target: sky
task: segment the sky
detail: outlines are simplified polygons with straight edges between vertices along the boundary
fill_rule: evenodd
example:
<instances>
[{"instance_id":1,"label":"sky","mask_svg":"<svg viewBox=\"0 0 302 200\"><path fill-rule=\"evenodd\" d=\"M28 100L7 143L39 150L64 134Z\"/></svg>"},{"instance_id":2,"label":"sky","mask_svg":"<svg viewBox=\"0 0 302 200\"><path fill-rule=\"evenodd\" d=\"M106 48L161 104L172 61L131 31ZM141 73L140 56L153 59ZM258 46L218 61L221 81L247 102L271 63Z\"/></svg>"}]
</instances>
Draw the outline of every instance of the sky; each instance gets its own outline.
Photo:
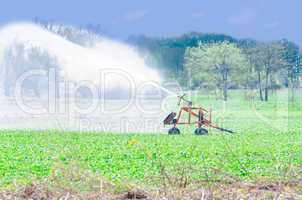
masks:
<instances>
[{"instance_id":1,"label":"sky","mask_svg":"<svg viewBox=\"0 0 302 200\"><path fill-rule=\"evenodd\" d=\"M50 20L59 23L79 26L83 26L89 24L99 24L104 32L114 38L124 39L131 35L144 34L150 36L168 37L169 36L177 36L190 31L213 33L224 33L239 38L251 38L263 41L268 41L286 38L297 43L302 47L302 29L301 25L302 13L302 0L191 0L106 0L77 0L5 0L1 0L0 5L0 25L21 21L29 21L35 18L46 20Z\"/></svg>"}]
</instances>

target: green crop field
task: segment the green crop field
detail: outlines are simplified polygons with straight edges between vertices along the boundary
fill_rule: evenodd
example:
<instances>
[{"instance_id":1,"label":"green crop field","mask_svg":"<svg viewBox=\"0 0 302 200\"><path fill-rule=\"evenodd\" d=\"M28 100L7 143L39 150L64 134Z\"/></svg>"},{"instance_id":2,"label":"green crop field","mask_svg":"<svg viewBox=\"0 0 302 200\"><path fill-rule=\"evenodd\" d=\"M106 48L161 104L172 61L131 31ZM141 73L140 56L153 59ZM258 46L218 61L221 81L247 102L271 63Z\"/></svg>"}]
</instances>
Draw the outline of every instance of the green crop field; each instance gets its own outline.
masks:
<instances>
[{"instance_id":1,"label":"green crop field","mask_svg":"<svg viewBox=\"0 0 302 200\"><path fill-rule=\"evenodd\" d=\"M226 103L200 95L195 100L207 107L213 108L214 120L225 127L234 130L236 134L227 134L212 130L205 136L196 136L192 134L193 127L183 127L181 130L183 134L179 136L171 136L164 134L125 134L89 133L46 131L20 131L2 130L0 144L0 187L9 189L14 183L27 184L33 181L47 179L54 176L58 177L63 176L58 169L67 168L75 165L82 170L88 170L93 174L97 174L116 184L127 182L145 185L160 185L164 180L163 176L170 177L180 177L185 175L191 182L201 180L224 180L230 178L242 181L268 180L272 181L301 179L302 157L302 108L300 98L294 103L288 102L287 92L279 92L267 103L256 101L245 101L240 91L233 91L233 97Z\"/></svg>"}]
</instances>

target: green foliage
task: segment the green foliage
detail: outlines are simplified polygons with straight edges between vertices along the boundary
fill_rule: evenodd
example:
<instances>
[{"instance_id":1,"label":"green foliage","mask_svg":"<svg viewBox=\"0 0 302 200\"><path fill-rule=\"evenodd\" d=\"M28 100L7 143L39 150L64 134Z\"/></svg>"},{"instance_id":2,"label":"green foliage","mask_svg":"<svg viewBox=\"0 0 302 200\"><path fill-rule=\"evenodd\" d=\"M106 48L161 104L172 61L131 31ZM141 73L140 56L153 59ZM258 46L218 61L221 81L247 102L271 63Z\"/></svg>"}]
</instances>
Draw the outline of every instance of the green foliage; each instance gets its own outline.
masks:
<instances>
[{"instance_id":1,"label":"green foliage","mask_svg":"<svg viewBox=\"0 0 302 200\"><path fill-rule=\"evenodd\" d=\"M302 166L301 132L302 128L300 123L302 110L301 104L292 105L287 109L287 93L281 91L267 103L255 102L248 102L243 100L242 91L231 91L231 101L226 102L209 98L203 95L197 96L195 100L204 106L214 108L214 121L226 128L232 129L237 132L231 136L211 129L209 136L195 137L192 129L182 130L184 134L177 137L159 134L122 134L88 133L49 131L1 131L0 150L0 185L3 187L17 182L26 183L36 179L42 179L53 176L62 182L65 175L60 175L64 166L68 169L75 164L82 169L86 169L100 175L104 176L114 182L132 181L147 184L157 184L153 177L161 177L163 166L169 175L173 177L179 175L183 168L188 169L188 177L193 180L209 178L211 180L220 180L231 176L240 179L276 179L283 180L291 177L287 175L288 169L295 169ZM67 179L76 183L81 183L78 179Z\"/></svg>"},{"instance_id":2,"label":"green foliage","mask_svg":"<svg viewBox=\"0 0 302 200\"><path fill-rule=\"evenodd\" d=\"M287 40L283 40L279 42L282 45L283 49L282 56L285 63L289 78L292 79L290 78L294 79L298 77L301 71L301 56L299 46L294 43Z\"/></svg>"},{"instance_id":3,"label":"green foliage","mask_svg":"<svg viewBox=\"0 0 302 200\"><path fill-rule=\"evenodd\" d=\"M192 33L185 34L179 37L165 38L151 38L143 35L139 36L133 36L129 37L128 42L138 47L143 53L148 55L147 59L150 64L169 74L174 73L178 73L183 71L184 57L185 52L186 48L191 47L196 47L201 42L205 44L210 43L227 41L230 42L236 42L237 40L232 37L226 35L220 34L207 34L194 32L190 32Z\"/></svg>"},{"instance_id":4,"label":"green foliage","mask_svg":"<svg viewBox=\"0 0 302 200\"><path fill-rule=\"evenodd\" d=\"M204 45L216 43L227 43L236 45L246 57L249 62L244 74L239 70L232 78L238 79L229 87L238 87L243 85L248 88L254 89L258 89L261 94L259 99L268 100L268 90L284 87L294 86L299 88L299 79L302 73L301 60L301 50L296 44L287 40L283 40L272 42L263 43L250 39L244 39L240 40L223 34L207 34L195 32L191 32L178 37L162 38L155 38L144 36L132 36L127 41L138 47L141 53L145 55L150 65L158 68L165 76L166 80L178 80L183 86L200 87L200 80L191 77L193 73L187 73L185 65L194 65L198 60L188 58L188 49L193 48L197 48L200 44ZM209 80L206 84L208 88L212 90L220 87L212 83L215 77L207 77L203 77ZM202 72L205 74L208 72Z\"/></svg>"},{"instance_id":5,"label":"green foliage","mask_svg":"<svg viewBox=\"0 0 302 200\"><path fill-rule=\"evenodd\" d=\"M188 48L185 55L185 67L188 72L194 81L198 80L200 84L208 87L215 86L219 88L224 91L224 98L226 99L226 91L232 83L242 84L248 71L248 64L247 60L244 55L238 47L234 44L226 42L219 43L205 44L200 43L198 47Z\"/></svg>"}]
</instances>

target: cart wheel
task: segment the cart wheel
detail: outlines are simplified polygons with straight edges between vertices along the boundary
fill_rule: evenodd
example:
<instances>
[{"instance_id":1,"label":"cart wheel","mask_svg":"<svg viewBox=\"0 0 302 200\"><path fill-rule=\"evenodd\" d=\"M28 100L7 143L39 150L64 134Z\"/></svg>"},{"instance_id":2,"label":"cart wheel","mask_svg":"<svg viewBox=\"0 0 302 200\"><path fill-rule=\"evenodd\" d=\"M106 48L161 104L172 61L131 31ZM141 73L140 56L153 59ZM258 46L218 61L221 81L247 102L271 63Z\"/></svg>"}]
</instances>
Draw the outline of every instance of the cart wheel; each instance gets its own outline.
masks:
<instances>
[{"instance_id":1,"label":"cart wheel","mask_svg":"<svg viewBox=\"0 0 302 200\"><path fill-rule=\"evenodd\" d=\"M197 135L206 135L208 132L208 130L200 127L201 128L196 128L194 132L196 136Z\"/></svg>"},{"instance_id":2,"label":"cart wheel","mask_svg":"<svg viewBox=\"0 0 302 200\"><path fill-rule=\"evenodd\" d=\"M169 129L168 134L171 135L179 135L180 134L180 130L176 127L171 127L173 128Z\"/></svg>"}]
</instances>

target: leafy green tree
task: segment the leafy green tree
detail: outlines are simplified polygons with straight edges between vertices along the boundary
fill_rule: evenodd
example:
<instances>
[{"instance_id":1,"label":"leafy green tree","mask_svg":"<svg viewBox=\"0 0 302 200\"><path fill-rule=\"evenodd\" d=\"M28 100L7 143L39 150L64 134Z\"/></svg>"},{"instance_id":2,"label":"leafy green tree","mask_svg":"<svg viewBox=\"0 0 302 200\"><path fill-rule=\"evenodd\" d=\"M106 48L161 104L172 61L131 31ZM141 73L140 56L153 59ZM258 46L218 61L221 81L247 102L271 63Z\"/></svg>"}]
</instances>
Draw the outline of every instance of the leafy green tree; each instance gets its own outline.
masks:
<instances>
[{"instance_id":1,"label":"leafy green tree","mask_svg":"<svg viewBox=\"0 0 302 200\"><path fill-rule=\"evenodd\" d=\"M248 60L249 64L249 75L246 77L248 78L247 83L248 87L253 90L254 89L258 89L259 94L259 98L262 102L264 100L263 95L263 89L262 82L264 64L263 61L264 59L262 58L263 56L261 52L261 49L258 42L253 40L246 40L240 44L241 48L243 52L246 56Z\"/></svg>"},{"instance_id":2,"label":"leafy green tree","mask_svg":"<svg viewBox=\"0 0 302 200\"><path fill-rule=\"evenodd\" d=\"M291 100L294 101L295 91L298 86L298 82L301 71L301 56L299 46L294 43L284 39L280 43L283 47L283 54L282 52L283 59L285 63L285 68L287 73L288 85L291 90Z\"/></svg>"},{"instance_id":3,"label":"leafy green tree","mask_svg":"<svg viewBox=\"0 0 302 200\"><path fill-rule=\"evenodd\" d=\"M259 47L259 57L258 55L259 62L263 64L263 68L258 69L263 70L264 76L264 100L268 102L269 92L269 91L272 87L272 83L273 75L277 72L281 70L284 65L284 61L282 56L283 50L283 48L279 43L275 42L271 42L269 43L265 43L259 44L258 49Z\"/></svg>"},{"instance_id":4,"label":"leafy green tree","mask_svg":"<svg viewBox=\"0 0 302 200\"><path fill-rule=\"evenodd\" d=\"M298 70L297 69L298 73L298 77L299 75L297 82L298 87L300 83L299 82L299 81L302 76L302 52L300 52L298 62L298 68L297 66Z\"/></svg>"},{"instance_id":5,"label":"leafy green tree","mask_svg":"<svg viewBox=\"0 0 302 200\"><path fill-rule=\"evenodd\" d=\"M256 45L250 48L246 53L247 56L251 67L252 67L252 75L254 75L253 77L256 83L256 86L259 92L259 99L262 101L264 101L264 93L263 88L265 87L263 81L264 83L264 77L269 77L267 73L266 75L265 64L265 54L263 53L264 49L264 44L256 44ZM268 83L268 80L265 82Z\"/></svg>"},{"instance_id":6,"label":"leafy green tree","mask_svg":"<svg viewBox=\"0 0 302 200\"><path fill-rule=\"evenodd\" d=\"M198 47L188 48L185 54L185 67L187 71L191 74L192 78L196 80L200 80L202 84L214 84L223 91L223 99L226 101L228 98L228 90L232 82L236 82L240 84L245 79L244 75L247 71L248 63L246 58L239 48L234 44L227 42L223 42L221 43L204 44L200 43Z\"/></svg>"},{"instance_id":7,"label":"leafy green tree","mask_svg":"<svg viewBox=\"0 0 302 200\"><path fill-rule=\"evenodd\" d=\"M184 70L184 56L185 52L188 47L197 47L200 42L206 44L216 42L222 42L227 41L236 44L237 40L230 36L222 34L212 34L193 32L189 32L191 33L184 34L180 36L174 37L165 38L149 37L143 35L137 36L130 36L127 41L131 44L139 48L140 52L144 54L149 54L147 62L158 68L166 74L168 74L168 77L183 74ZM185 77L181 77L182 80Z\"/></svg>"}]
</instances>

